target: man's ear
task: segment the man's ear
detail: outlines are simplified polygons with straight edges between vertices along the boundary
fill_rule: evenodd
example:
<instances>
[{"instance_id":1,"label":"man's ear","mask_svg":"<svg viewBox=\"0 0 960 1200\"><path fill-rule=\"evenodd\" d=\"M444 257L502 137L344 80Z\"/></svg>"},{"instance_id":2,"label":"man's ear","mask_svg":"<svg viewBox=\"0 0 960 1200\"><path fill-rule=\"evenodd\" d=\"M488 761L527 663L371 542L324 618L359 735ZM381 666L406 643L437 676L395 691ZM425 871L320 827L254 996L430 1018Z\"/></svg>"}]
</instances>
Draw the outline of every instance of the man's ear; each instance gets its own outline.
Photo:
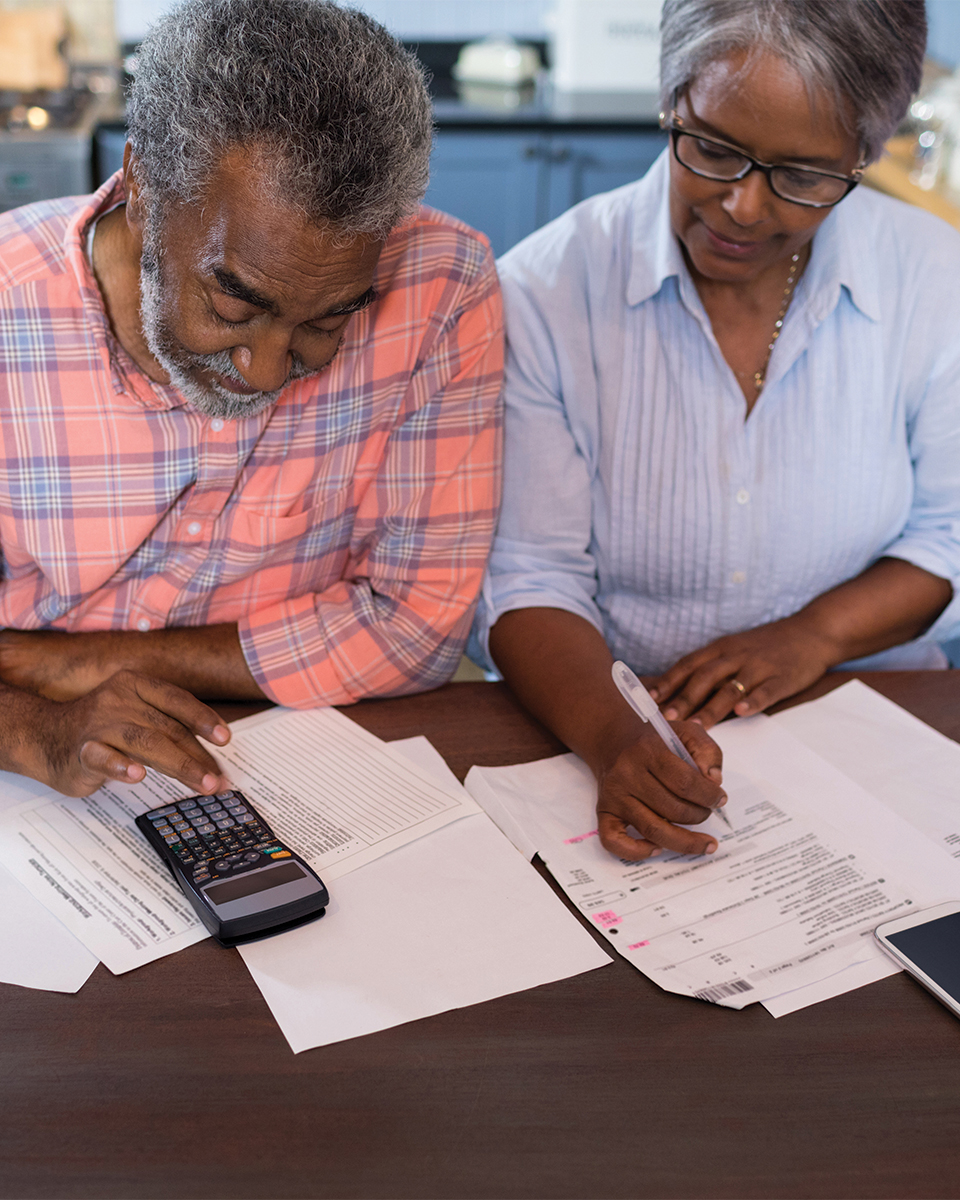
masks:
<instances>
[{"instance_id":1,"label":"man's ear","mask_svg":"<svg viewBox=\"0 0 960 1200\"><path fill-rule=\"evenodd\" d=\"M122 181L126 198L126 219L128 227L135 236L142 240L146 214L144 200L137 176L136 166L138 161L129 141L124 148Z\"/></svg>"}]
</instances>

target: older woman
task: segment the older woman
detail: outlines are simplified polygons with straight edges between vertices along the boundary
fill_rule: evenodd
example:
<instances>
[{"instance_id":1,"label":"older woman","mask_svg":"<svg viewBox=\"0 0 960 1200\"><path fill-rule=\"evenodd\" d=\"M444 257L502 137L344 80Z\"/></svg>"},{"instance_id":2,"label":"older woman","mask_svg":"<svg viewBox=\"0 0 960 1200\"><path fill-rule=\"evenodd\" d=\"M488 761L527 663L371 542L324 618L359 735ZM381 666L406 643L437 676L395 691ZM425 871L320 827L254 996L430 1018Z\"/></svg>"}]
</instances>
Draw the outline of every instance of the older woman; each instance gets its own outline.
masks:
<instances>
[{"instance_id":1,"label":"older woman","mask_svg":"<svg viewBox=\"0 0 960 1200\"><path fill-rule=\"evenodd\" d=\"M804 688L836 665L898 646L898 665L931 665L937 642L960 616L951 601L960 570L960 239L943 222L856 186L898 121L919 81L927 27L919 0L665 0L662 27L663 121L671 147L639 183L586 202L520 244L501 261L510 342L504 507L476 631L519 698L595 770L601 840L616 855L635 860L667 848L694 853L716 850L716 839L690 828L723 801L719 750L703 730L730 713L753 714ZM672 756L621 700L609 676L614 655L640 672L696 759L700 773Z\"/></svg>"}]
</instances>

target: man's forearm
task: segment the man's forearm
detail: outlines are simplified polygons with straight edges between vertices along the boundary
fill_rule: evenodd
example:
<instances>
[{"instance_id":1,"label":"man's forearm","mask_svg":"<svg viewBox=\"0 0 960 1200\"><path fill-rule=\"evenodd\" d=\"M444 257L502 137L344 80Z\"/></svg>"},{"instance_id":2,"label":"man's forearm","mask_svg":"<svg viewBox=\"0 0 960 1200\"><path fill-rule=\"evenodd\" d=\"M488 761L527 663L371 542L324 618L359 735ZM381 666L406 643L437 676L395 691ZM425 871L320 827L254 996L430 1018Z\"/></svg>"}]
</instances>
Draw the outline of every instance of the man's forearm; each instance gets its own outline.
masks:
<instances>
[{"instance_id":1,"label":"man's forearm","mask_svg":"<svg viewBox=\"0 0 960 1200\"><path fill-rule=\"evenodd\" d=\"M39 693L55 700L70 700L86 694L121 670L132 670L167 681L202 699L237 700L257 700L265 697L245 662L236 624L223 624L214 626L173 628L142 633L134 631L108 631L84 633L63 633L59 631L21 632L7 629L0 633L0 677L5 683Z\"/></svg>"}]
</instances>

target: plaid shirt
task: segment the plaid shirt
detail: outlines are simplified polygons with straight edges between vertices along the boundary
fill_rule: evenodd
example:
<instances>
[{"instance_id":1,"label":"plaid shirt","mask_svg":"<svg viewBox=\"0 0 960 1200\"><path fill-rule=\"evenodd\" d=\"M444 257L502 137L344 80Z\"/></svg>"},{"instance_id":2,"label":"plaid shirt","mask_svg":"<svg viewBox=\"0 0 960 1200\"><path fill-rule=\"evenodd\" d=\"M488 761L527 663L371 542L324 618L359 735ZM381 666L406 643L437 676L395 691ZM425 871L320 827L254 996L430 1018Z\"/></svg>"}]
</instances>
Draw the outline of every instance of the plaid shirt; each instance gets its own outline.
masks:
<instances>
[{"instance_id":1,"label":"plaid shirt","mask_svg":"<svg viewBox=\"0 0 960 1200\"><path fill-rule=\"evenodd\" d=\"M0 627L143 630L237 622L247 663L267 697L294 708L351 702L363 696L400 694L437 686L453 673L467 635L500 503L502 312L493 261L486 243L460 223L426 208L387 240L374 281L380 299L350 320L338 356L325 373L287 386L275 407L233 423L201 416L173 387L151 383L113 339L84 247L91 221L123 199L118 176L92 196L39 203L0 216Z\"/></svg>"}]
</instances>

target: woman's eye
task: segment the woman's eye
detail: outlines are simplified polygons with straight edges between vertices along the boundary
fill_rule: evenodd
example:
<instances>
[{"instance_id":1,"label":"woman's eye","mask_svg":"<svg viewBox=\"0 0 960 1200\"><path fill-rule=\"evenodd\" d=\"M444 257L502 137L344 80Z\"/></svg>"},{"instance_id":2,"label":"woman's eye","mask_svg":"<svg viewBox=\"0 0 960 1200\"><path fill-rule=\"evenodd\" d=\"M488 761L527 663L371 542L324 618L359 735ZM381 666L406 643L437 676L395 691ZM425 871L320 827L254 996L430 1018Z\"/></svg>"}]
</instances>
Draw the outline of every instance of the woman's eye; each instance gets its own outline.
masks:
<instances>
[{"instance_id":1,"label":"woman's eye","mask_svg":"<svg viewBox=\"0 0 960 1200\"><path fill-rule=\"evenodd\" d=\"M794 191L803 190L815 190L823 184L823 179L813 173L801 170L781 167L780 172L782 182L788 186Z\"/></svg>"},{"instance_id":2,"label":"woman's eye","mask_svg":"<svg viewBox=\"0 0 960 1200\"><path fill-rule=\"evenodd\" d=\"M710 142L702 141L698 139L695 143L698 155L715 163L741 161L743 156Z\"/></svg>"}]
</instances>

